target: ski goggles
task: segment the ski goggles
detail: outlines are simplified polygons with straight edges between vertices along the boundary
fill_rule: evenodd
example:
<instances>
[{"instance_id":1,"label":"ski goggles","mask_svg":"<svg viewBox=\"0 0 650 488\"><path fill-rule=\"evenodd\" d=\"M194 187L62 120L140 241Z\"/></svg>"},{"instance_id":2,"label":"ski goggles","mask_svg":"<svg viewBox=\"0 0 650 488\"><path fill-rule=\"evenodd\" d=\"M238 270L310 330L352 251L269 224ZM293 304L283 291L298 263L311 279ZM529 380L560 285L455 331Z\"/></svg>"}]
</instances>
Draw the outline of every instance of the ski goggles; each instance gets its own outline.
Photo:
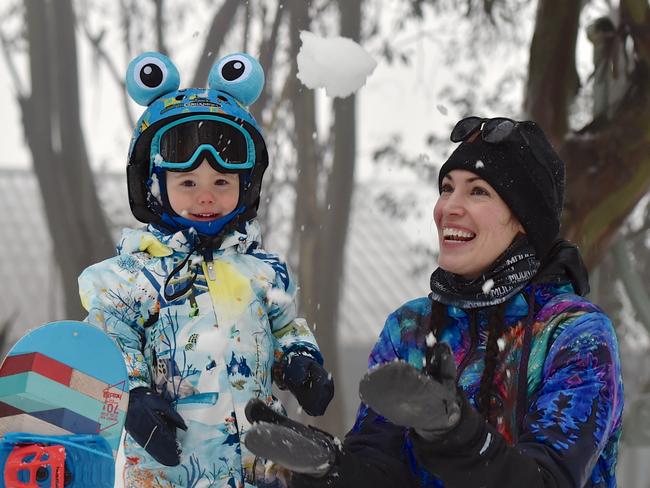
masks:
<instances>
[{"instance_id":1,"label":"ski goggles","mask_svg":"<svg viewBox=\"0 0 650 488\"><path fill-rule=\"evenodd\" d=\"M490 119L472 116L460 120L455 126L451 133L450 138L453 143L461 142L466 140L479 131L480 131L482 139L486 142L494 144L507 140L520 123L504 117L499 117ZM526 136L520 132L523 139L528 143Z\"/></svg>"},{"instance_id":2,"label":"ski goggles","mask_svg":"<svg viewBox=\"0 0 650 488\"><path fill-rule=\"evenodd\" d=\"M154 134L150 147L150 154L151 168L159 167L174 171L185 171L199 164L201 155L204 151L208 151L222 168L229 170L241 170L250 169L255 165L256 159L255 144L250 134L240 125L229 119L215 115L207 115L203 114L178 119L162 127Z\"/></svg>"}]
</instances>

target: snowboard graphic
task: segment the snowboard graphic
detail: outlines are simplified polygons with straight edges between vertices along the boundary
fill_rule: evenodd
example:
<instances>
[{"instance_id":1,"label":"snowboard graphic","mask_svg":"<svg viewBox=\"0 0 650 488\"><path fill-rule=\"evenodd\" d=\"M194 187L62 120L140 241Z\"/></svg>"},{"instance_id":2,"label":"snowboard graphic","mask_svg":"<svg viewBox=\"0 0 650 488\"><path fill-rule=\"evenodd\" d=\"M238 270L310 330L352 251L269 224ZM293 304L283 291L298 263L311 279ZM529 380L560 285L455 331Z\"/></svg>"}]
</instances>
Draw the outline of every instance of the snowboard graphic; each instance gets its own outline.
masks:
<instances>
[{"instance_id":1,"label":"snowboard graphic","mask_svg":"<svg viewBox=\"0 0 650 488\"><path fill-rule=\"evenodd\" d=\"M128 402L128 376L122 354L112 339L100 330L86 323L73 321L61 321L47 324L30 331L15 344L0 366L0 473L0 488L44 487L69 488L86 487L113 488L115 473L114 460L121 438Z\"/></svg>"}]
</instances>

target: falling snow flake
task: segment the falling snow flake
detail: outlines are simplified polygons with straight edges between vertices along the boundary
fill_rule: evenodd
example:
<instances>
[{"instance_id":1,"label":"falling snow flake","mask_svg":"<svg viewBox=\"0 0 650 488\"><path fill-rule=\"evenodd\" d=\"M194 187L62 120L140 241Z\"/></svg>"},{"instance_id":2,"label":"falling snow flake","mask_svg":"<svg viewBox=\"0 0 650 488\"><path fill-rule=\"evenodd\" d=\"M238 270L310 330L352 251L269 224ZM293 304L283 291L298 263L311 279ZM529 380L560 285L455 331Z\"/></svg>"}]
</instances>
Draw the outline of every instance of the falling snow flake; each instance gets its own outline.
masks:
<instances>
[{"instance_id":1,"label":"falling snow flake","mask_svg":"<svg viewBox=\"0 0 650 488\"><path fill-rule=\"evenodd\" d=\"M291 303L293 301L293 297L289 294L277 288L273 288L267 291L267 300L272 303L283 304Z\"/></svg>"},{"instance_id":2,"label":"falling snow flake","mask_svg":"<svg viewBox=\"0 0 650 488\"><path fill-rule=\"evenodd\" d=\"M485 281L482 286L482 290L484 294L488 294L490 292L494 285L494 281L491 279L489 279Z\"/></svg>"}]
</instances>

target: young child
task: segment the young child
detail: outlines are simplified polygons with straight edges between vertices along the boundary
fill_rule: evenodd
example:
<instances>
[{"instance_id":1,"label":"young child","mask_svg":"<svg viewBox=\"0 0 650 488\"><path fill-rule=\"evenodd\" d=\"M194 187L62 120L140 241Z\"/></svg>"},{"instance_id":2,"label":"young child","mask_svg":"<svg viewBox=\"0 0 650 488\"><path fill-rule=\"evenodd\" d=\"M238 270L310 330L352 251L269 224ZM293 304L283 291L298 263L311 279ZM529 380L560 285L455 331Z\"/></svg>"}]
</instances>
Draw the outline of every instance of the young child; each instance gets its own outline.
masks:
<instances>
[{"instance_id":1,"label":"young child","mask_svg":"<svg viewBox=\"0 0 650 488\"><path fill-rule=\"evenodd\" d=\"M265 78L257 60L245 54L232 54L216 62L209 75L209 88L177 90L181 82L176 67L161 53L147 52L134 59L127 68L127 91L137 103L148 106L136 125L129 152L127 172L130 205L135 218L149 225L142 229L126 229L118 246L118 255L86 269L79 278L81 299L89 314L87 320L107 331L122 349L130 373L130 399L126 427L124 483L128 487L226 487L277 486L264 478L264 464L246 449L240 439L249 427L243 410L248 400L254 397L272 405L271 382L291 391L307 414L322 415L335 392L315 340L305 321L296 317L296 286L284 262L260 248L260 228L255 219L260 197L262 177L268 163L267 148L259 126L246 108L258 98Z\"/></svg>"}]
</instances>

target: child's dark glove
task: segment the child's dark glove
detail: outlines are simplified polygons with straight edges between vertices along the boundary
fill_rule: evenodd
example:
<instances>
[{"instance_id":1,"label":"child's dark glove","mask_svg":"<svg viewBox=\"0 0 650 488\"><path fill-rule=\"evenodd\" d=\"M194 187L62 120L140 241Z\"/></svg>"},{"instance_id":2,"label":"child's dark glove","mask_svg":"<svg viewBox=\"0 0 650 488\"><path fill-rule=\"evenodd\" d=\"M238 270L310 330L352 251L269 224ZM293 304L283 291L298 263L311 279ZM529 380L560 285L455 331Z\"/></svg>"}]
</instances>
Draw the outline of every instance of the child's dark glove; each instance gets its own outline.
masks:
<instances>
[{"instance_id":1,"label":"child's dark glove","mask_svg":"<svg viewBox=\"0 0 650 488\"><path fill-rule=\"evenodd\" d=\"M433 440L439 438L459 423L461 415L461 398L458 394L455 382L456 370L454 359L449 346L444 343L438 343L433 346L431 362L426 369L426 373L419 371L404 361L397 361L385 364L371 370L362 378L359 388L360 397L364 403L394 424L412 428L418 435L427 440Z\"/></svg>"},{"instance_id":2,"label":"child's dark glove","mask_svg":"<svg viewBox=\"0 0 650 488\"><path fill-rule=\"evenodd\" d=\"M246 406L245 413L247 418L253 425L245 435L243 440L245 445L251 452L260 457L277 463L296 473L300 473L316 477L321 477L327 474L335 464L338 451L333 437L324 432L309 426L304 425L276 412L259 399L251 399Z\"/></svg>"},{"instance_id":3,"label":"child's dark glove","mask_svg":"<svg viewBox=\"0 0 650 488\"><path fill-rule=\"evenodd\" d=\"M313 416L318 416L323 415L334 394L334 384L330 374L315 360L308 356L294 355L289 358L284 366L282 379L282 383L292 392L305 412Z\"/></svg>"},{"instance_id":4,"label":"child's dark glove","mask_svg":"<svg viewBox=\"0 0 650 488\"><path fill-rule=\"evenodd\" d=\"M139 387L130 391L129 398L129 403L125 425L126 431L158 462L167 466L177 466L180 461L180 448L176 440L176 427L187 431L187 426L180 415L174 410L170 404L157 393L149 388Z\"/></svg>"}]
</instances>

